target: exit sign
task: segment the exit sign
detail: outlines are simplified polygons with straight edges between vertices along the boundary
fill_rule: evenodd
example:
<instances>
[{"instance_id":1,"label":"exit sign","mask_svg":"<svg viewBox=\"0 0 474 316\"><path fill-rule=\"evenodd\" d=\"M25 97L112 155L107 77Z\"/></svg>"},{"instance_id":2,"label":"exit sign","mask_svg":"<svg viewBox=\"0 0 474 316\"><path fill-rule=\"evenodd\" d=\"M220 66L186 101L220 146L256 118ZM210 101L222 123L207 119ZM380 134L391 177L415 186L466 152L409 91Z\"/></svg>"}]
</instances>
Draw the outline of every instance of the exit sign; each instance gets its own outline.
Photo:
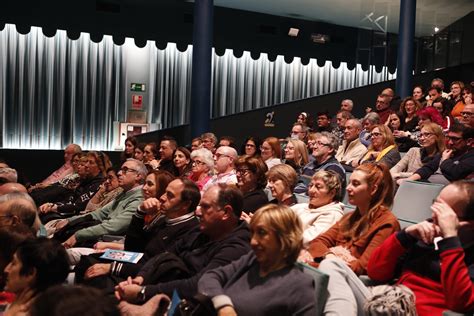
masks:
<instances>
[{"instance_id":1,"label":"exit sign","mask_svg":"<svg viewBox=\"0 0 474 316\"><path fill-rule=\"evenodd\" d=\"M144 92L146 91L146 87L144 83L131 83L131 87L130 90L133 91L140 92Z\"/></svg>"}]
</instances>

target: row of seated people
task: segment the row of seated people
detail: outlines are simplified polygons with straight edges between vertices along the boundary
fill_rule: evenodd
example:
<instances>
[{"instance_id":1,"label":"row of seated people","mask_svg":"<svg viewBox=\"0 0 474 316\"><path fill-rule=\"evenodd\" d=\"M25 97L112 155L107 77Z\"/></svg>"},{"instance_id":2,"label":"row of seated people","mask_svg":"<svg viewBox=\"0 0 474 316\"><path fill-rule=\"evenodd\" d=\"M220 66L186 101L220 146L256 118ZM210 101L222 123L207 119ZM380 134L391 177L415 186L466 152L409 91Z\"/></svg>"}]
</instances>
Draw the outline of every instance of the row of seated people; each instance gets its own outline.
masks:
<instances>
[{"instance_id":1,"label":"row of seated people","mask_svg":"<svg viewBox=\"0 0 474 316\"><path fill-rule=\"evenodd\" d=\"M122 166L117 177L123 192L110 203L88 214L59 221L54 226L54 239L59 239L68 250L68 261L76 263L76 281L100 288L120 300L120 307L124 315L146 315L147 311L155 309L175 291L183 298L192 299L198 292L211 299L210 307L220 314L314 314L319 307L314 298L314 284L311 278L295 268L294 264L298 257L330 275L328 287L329 297L324 309L328 313L356 315L371 296L370 291L351 281L355 275L366 274L377 280L386 281L397 275L397 266L402 267L399 283L411 289L415 295L418 313L424 315L440 314L443 309L462 311L472 310L472 283L466 266L472 266L472 252L467 248L472 240L472 214L473 182L456 182L446 187L434 203L432 219L399 232L399 224L389 209L393 199L393 183L387 167L382 164L367 163L355 168L347 187L350 204L357 206L354 212L342 215L340 202L342 182L334 171L319 171L310 179L309 202L304 204L285 203L288 199L278 199L259 208L253 216L247 214L251 226L241 219L244 208L244 194L235 186L224 184L212 184L202 195L197 185L186 177L175 178L166 171L148 171L143 163L130 158ZM12 315L34 304L39 293L35 283L19 279L15 268L26 260L38 261L23 256L17 251L6 268L6 290L18 295L5 314ZM3 225L19 226L22 222L33 227L37 216L35 203L24 193L10 193L0 199ZM145 253L136 265L104 260L96 253L115 248ZM95 243L106 233L120 234L126 232L124 244ZM115 231L114 224L128 218L129 225ZM289 165L281 164L271 168L282 168L286 171L295 172ZM96 248L85 252L74 247L92 245ZM275 181L274 186L284 186L283 178ZM397 261L405 251L409 253L403 262ZM247 170L240 170L238 174L246 174ZM19 205L24 207L19 214Z\"/></svg>"}]
</instances>

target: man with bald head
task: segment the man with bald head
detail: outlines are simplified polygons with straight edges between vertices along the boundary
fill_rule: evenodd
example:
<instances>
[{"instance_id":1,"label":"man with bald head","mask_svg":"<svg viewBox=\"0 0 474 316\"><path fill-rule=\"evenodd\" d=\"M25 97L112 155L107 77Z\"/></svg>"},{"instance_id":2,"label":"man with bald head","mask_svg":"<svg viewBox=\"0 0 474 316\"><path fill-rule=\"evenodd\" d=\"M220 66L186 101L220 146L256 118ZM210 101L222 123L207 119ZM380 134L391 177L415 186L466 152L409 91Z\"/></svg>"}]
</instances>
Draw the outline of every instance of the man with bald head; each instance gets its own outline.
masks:
<instances>
[{"instance_id":1,"label":"man with bald head","mask_svg":"<svg viewBox=\"0 0 474 316\"><path fill-rule=\"evenodd\" d=\"M28 227L31 227L33 231L37 232L40 224L37 215L37 209L35 204L31 197L26 192L26 190L23 186L24 192L11 192L0 196L0 226L14 226L19 224L23 224Z\"/></svg>"},{"instance_id":2,"label":"man with bald head","mask_svg":"<svg viewBox=\"0 0 474 316\"><path fill-rule=\"evenodd\" d=\"M212 177L206 184L203 188L203 193L211 186L220 183L231 184L235 184L238 182L235 170L234 164L238 157L237 151L233 148L228 146L220 146L216 151L214 155L215 167L217 174Z\"/></svg>"},{"instance_id":3,"label":"man with bald head","mask_svg":"<svg viewBox=\"0 0 474 316\"><path fill-rule=\"evenodd\" d=\"M27 190L22 184L10 182L8 183L7 183L0 185L0 196L10 193L18 192L21 193L27 193Z\"/></svg>"}]
</instances>

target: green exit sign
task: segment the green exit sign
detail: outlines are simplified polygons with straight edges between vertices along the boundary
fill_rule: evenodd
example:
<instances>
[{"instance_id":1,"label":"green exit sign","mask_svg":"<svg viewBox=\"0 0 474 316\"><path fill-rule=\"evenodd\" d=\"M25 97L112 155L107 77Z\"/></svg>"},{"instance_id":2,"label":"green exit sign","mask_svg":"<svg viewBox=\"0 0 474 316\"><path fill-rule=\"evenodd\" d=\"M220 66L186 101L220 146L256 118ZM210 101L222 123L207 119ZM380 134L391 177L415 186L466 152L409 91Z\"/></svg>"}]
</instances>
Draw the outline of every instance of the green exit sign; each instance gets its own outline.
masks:
<instances>
[{"instance_id":1,"label":"green exit sign","mask_svg":"<svg viewBox=\"0 0 474 316\"><path fill-rule=\"evenodd\" d=\"M131 83L131 87L130 90L132 91L141 92L145 92L146 90L146 88L145 84L141 83Z\"/></svg>"}]
</instances>

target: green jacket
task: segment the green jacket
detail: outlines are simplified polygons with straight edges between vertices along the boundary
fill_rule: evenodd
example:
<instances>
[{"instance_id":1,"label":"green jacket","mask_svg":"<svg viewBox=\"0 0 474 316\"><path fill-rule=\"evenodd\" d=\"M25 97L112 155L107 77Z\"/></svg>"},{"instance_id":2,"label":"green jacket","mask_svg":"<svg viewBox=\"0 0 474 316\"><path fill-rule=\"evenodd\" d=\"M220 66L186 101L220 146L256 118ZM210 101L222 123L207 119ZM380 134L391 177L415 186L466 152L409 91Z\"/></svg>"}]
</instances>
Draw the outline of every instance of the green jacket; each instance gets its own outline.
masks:
<instances>
[{"instance_id":1,"label":"green jacket","mask_svg":"<svg viewBox=\"0 0 474 316\"><path fill-rule=\"evenodd\" d=\"M112 234L117 235L125 233L129 225L133 215L141 203L144 199L141 185L140 186L126 192L121 193L112 201L103 207L91 213L77 216L69 218L69 222L75 219L92 214L93 219L101 221L101 224L85 228L80 230L75 233L76 240L79 242L92 239L97 239L106 234Z\"/></svg>"}]
</instances>

